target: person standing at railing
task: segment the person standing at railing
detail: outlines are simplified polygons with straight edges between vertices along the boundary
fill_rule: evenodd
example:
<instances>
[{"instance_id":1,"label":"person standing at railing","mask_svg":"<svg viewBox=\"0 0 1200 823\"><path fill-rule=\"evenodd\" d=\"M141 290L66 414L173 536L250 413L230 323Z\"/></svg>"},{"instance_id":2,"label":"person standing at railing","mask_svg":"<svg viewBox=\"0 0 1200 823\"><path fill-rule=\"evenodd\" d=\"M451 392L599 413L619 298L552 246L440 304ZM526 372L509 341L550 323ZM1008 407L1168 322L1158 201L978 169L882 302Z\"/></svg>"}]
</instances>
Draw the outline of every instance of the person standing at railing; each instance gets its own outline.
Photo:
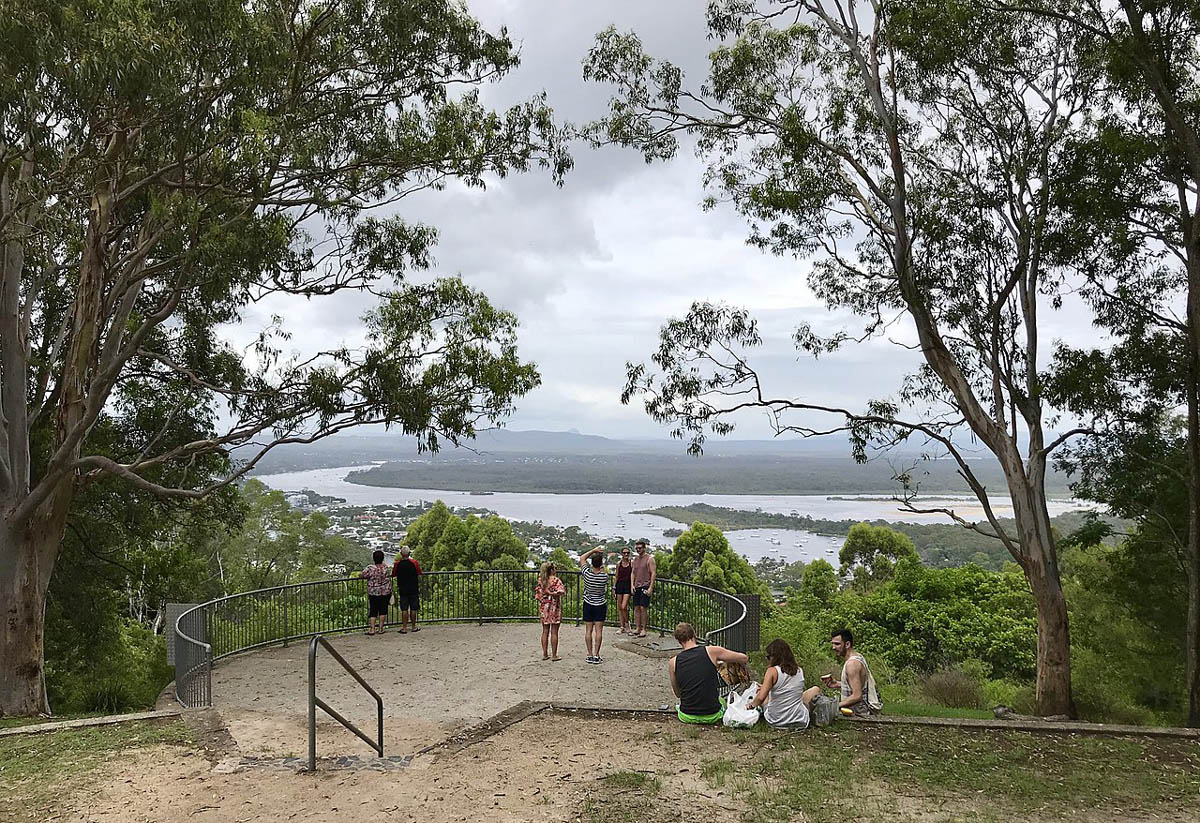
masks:
<instances>
[{"instance_id":1,"label":"person standing at railing","mask_svg":"<svg viewBox=\"0 0 1200 823\"><path fill-rule=\"evenodd\" d=\"M648 621L648 611L656 577L656 564L652 553L648 552L648 539L638 539L635 545L637 555L632 562L633 603L635 614L636 631L634 636L645 638Z\"/></svg>"},{"instance_id":2,"label":"person standing at railing","mask_svg":"<svg viewBox=\"0 0 1200 823\"><path fill-rule=\"evenodd\" d=\"M585 643L587 650L586 662L590 664L599 664L603 661L600 655L604 625L607 613L607 600L608 574L604 567L604 546L598 546L579 556L583 588L583 619L585 630Z\"/></svg>"},{"instance_id":3,"label":"person standing at railing","mask_svg":"<svg viewBox=\"0 0 1200 823\"><path fill-rule=\"evenodd\" d=\"M359 577L366 579L369 604L368 635L383 634L392 591L391 570L384 563L384 551L376 550L372 557L374 563L360 572Z\"/></svg>"},{"instance_id":4,"label":"person standing at railing","mask_svg":"<svg viewBox=\"0 0 1200 823\"><path fill-rule=\"evenodd\" d=\"M629 633L630 628L629 607L632 591L632 563L630 559L631 553L629 547L623 547L616 568L614 590L619 615L620 633Z\"/></svg>"},{"instance_id":5,"label":"person standing at railing","mask_svg":"<svg viewBox=\"0 0 1200 823\"><path fill-rule=\"evenodd\" d=\"M554 563L546 562L542 564L535 590L535 597L538 603L542 627L541 644L543 660L552 659L555 663L561 659L558 654L559 632L561 623L562 609L561 601L565 593L565 586L561 579L557 577ZM548 646L553 658L548 652Z\"/></svg>"},{"instance_id":6,"label":"person standing at railing","mask_svg":"<svg viewBox=\"0 0 1200 823\"><path fill-rule=\"evenodd\" d=\"M417 616L419 605L419 579L422 571L416 559L411 557L411 547L404 545L394 563L392 573L396 581L396 593L401 619L399 633L407 633L406 624L411 623L411 632L419 631L417 624Z\"/></svg>"}]
</instances>

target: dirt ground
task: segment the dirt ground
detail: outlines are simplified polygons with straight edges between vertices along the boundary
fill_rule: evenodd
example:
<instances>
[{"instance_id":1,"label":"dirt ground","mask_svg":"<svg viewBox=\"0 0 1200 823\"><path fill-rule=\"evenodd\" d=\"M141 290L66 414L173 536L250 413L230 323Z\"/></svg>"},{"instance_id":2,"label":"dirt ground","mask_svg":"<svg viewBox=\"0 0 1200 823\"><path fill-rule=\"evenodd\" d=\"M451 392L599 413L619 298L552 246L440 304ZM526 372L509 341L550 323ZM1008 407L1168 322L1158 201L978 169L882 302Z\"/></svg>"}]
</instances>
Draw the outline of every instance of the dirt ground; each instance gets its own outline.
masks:
<instances>
[{"instance_id":1,"label":"dirt ground","mask_svg":"<svg viewBox=\"0 0 1200 823\"><path fill-rule=\"evenodd\" d=\"M736 787L772 789L771 779L758 772L756 755L777 736L743 736L726 729L685 727L668 716L601 717L542 712L464 750L418 756L409 768L391 772L327 770L311 774L255 767L224 774L195 749L163 745L128 752L100 769L84 791L71 792L48 819L108 823L160 823L167 820L201 823L265 823L269 821L348 823L375 820L445 823L456 821L606 823L761 820L763 816L735 797ZM792 808L791 814L767 819L956 821L977 819L1050 821L1064 818L1062 811L1004 813L997 799L968 793L950 795L915 786L901 790L889 785L855 784L852 810ZM1197 821L1194 809L1174 803L1157 809L1083 808L1065 816L1078 823L1127 823L1151 821ZM723 762L729 770L725 780L712 780L711 766ZM657 785L638 785L641 774Z\"/></svg>"},{"instance_id":2,"label":"dirt ground","mask_svg":"<svg viewBox=\"0 0 1200 823\"><path fill-rule=\"evenodd\" d=\"M737 744L720 729L688 730L671 720L599 719L542 713L469 748L444 757L419 756L410 768L398 772L326 771L314 775L252 769L230 774L215 773L207 758L166 745L137 752L132 759L106 766L95 788L70 803L62 818L100 823L156 823L179 820L197 823L276 821L360 821L374 819L436 823L485 819L498 822L577 820L589 795L621 793L597 781L604 775L624 770L657 772L663 780L652 817L656 820L678 820L686 808L688 820L703 819L706 813L727 814L736 807L723 790L712 788L700 778L698 764L703 758L737 757Z\"/></svg>"},{"instance_id":3,"label":"dirt ground","mask_svg":"<svg viewBox=\"0 0 1200 823\"><path fill-rule=\"evenodd\" d=\"M657 708L674 703L664 659L629 651L631 643L614 629L606 629L601 665L587 665L582 627L563 625L560 636L560 662L542 661L538 625L428 625L415 635L390 632L380 636L345 635L332 638L334 646L384 698L385 754L410 754L526 700L589 707ZM244 755L298 756L307 754L307 643L254 652L217 663L213 673L214 705ZM376 725L375 701L322 649L318 655L318 696L373 737ZM320 755L369 754L371 749L318 710L318 751Z\"/></svg>"}]
</instances>

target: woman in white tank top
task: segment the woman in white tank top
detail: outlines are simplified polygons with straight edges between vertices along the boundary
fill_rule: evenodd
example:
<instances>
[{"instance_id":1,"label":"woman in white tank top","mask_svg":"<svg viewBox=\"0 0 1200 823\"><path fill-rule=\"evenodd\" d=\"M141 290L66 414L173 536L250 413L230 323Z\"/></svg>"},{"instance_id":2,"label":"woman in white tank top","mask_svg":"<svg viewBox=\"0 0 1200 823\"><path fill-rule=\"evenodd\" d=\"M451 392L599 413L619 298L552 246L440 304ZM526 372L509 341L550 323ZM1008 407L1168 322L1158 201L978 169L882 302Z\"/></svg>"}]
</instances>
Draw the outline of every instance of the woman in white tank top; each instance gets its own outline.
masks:
<instances>
[{"instance_id":1,"label":"woman in white tank top","mask_svg":"<svg viewBox=\"0 0 1200 823\"><path fill-rule=\"evenodd\" d=\"M803 672L797 664L789 644L781 639L775 639L766 646L765 653L769 666L763 681L750 705L754 707L766 706L763 715L767 725L778 728L807 728L810 718L809 708L813 698L821 691L818 686L806 692Z\"/></svg>"}]
</instances>

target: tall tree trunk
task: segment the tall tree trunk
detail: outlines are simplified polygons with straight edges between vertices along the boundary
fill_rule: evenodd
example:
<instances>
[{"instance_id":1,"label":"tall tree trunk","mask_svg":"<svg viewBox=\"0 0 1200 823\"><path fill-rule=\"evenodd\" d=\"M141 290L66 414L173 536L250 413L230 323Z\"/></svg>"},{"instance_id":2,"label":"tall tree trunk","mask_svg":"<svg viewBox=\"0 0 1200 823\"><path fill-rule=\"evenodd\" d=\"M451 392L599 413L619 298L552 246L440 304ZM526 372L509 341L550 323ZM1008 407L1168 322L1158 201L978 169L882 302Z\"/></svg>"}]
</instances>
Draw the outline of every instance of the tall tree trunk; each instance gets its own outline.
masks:
<instances>
[{"instance_id":1,"label":"tall tree trunk","mask_svg":"<svg viewBox=\"0 0 1200 823\"><path fill-rule=\"evenodd\" d=\"M1023 555L1021 564L1035 601L1037 616L1037 663L1036 686L1037 713L1042 716L1064 715L1075 718L1071 678L1071 654L1068 609L1061 585L1056 551L1049 514L1039 480L1042 474L1035 472L1030 479L1009 475L1010 494L1014 505L1014 518Z\"/></svg>"},{"instance_id":2,"label":"tall tree trunk","mask_svg":"<svg viewBox=\"0 0 1200 823\"><path fill-rule=\"evenodd\" d=\"M0 716L49 714L43 667L44 613L45 595L49 580L49 572L38 567L37 553L27 550L22 537L5 531L0 538L0 602L4 603L0 624Z\"/></svg>"},{"instance_id":3,"label":"tall tree trunk","mask_svg":"<svg viewBox=\"0 0 1200 823\"><path fill-rule=\"evenodd\" d=\"M1067 604L1056 573L1047 573L1041 563L1031 560L1026 573L1037 607L1037 660L1036 691L1037 713L1042 716L1063 715L1075 718L1071 676L1071 652Z\"/></svg>"},{"instance_id":4,"label":"tall tree trunk","mask_svg":"<svg viewBox=\"0 0 1200 823\"><path fill-rule=\"evenodd\" d=\"M1188 697L1187 726L1200 728L1200 239L1189 231L1187 264L1188 278L1187 322L1188 368L1185 390L1187 409L1187 450L1189 473L1187 556L1188 584L1188 605L1186 631L1186 689Z\"/></svg>"},{"instance_id":5,"label":"tall tree trunk","mask_svg":"<svg viewBox=\"0 0 1200 823\"><path fill-rule=\"evenodd\" d=\"M44 674L44 634L45 602L55 558L64 532L72 485L67 481L23 530L12 530L5 524L0 527L0 605L0 694L0 716L46 714L50 712Z\"/></svg>"},{"instance_id":6,"label":"tall tree trunk","mask_svg":"<svg viewBox=\"0 0 1200 823\"><path fill-rule=\"evenodd\" d=\"M65 530L74 488L74 474L70 467L79 455L88 413L87 401L99 331L99 322L105 282L105 239L110 223L111 183L97 186L92 202L74 305L70 343L61 380L62 387L50 452L56 455L34 488L14 488L0 504L0 667L0 715L29 715L49 712L44 673L44 607L50 579ZM29 439L32 434L26 429L9 435Z\"/></svg>"}]
</instances>

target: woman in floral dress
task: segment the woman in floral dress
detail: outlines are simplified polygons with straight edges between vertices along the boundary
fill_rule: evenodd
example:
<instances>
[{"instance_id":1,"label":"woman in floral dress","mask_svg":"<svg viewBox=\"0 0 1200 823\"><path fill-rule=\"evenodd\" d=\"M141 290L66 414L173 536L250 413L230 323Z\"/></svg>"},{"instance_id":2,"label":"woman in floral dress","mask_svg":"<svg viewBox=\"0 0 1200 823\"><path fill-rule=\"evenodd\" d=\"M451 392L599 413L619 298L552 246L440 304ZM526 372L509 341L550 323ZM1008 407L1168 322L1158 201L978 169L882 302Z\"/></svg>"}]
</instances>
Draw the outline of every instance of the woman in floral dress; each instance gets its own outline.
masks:
<instances>
[{"instance_id":1,"label":"woman in floral dress","mask_svg":"<svg viewBox=\"0 0 1200 823\"><path fill-rule=\"evenodd\" d=\"M562 611L561 600L565 592L565 586L561 579L557 577L555 566L551 561L542 564L535 591L535 597L539 605L542 628L541 645L544 660L549 659L559 662L558 648ZM553 658L548 652L548 645Z\"/></svg>"},{"instance_id":2,"label":"woman in floral dress","mask_svg":"<svg viewBox=\"0 0 1200 823\"><path fill-rule=\"evenodd\" d=\"M358 576L367 580L367 585L369 606L368 635L383 634L392 591L391 569L384 564L384 552L377 550L372 554L373 565L366 567Z\"/></svg>"}]
</instances>

